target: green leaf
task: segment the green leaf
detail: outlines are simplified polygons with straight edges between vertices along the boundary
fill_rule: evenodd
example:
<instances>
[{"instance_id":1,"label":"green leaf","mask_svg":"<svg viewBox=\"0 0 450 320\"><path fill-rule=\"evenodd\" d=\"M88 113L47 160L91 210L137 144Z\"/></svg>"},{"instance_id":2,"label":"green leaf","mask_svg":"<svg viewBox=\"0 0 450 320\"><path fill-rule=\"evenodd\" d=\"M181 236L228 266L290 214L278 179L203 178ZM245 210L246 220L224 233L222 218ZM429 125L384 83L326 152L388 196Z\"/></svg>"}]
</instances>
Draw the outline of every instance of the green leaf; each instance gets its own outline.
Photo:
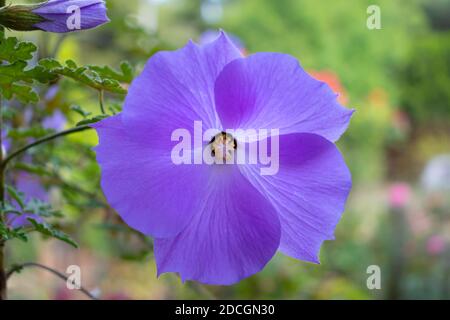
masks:
<instances>
[{"instance_id":1,"label":"green leaf","mask_svg":"<svg viewBox=\"0 0 450 320\"><path fill-rule=\"evenodd\" d=\"M0 223L0 238L4 240L4 241L11 240L15 238L19 239L25 242L29 241L28 240L28 237L26 232L23 227L15 228L8 228L4 223Z\"/></svg>"},{"instance_id":2,"label":"green leaf","mask_svg":"<svg viewBox=\"0 0 450 320\"><path fill-rule=\"evenodd\" d=\"M12 63L21 60L28 60L32 59L33 55L37 48L33 43L29 42L19 42L17 38L11 37L0 41L0 61L6 61Z\"/></svg>"},{"instance_id":3,"label":"green leaf","mask_svg":"<svg viewBox=\"0 0 450 320\"><path fill-rule=\"evenodd\" d=\"M77 123L76 126L80 126L92 124L96 123L100 121L109 117L108 115L97 115L99 116L95 116L95 117L83 120Z\"/></svg>"},{"instance_id":4,"label":"green leaf","mask_svg":"<svg viewBox=\"0 0 450 320\"><path fill-rule=\"evenodd\" d=\"M19 228L10 229L9 233L10 237L10 239L15 238L16 238L23 241L23 242L27 242L28 240L28 236L26 232L23 227L19 227Z\"/></svg>"},{"instance_id":5,"label":"green leaf","mask_svg":"<svg viewBox=\"0 0 450 320\"><path fill-rule=\"evenodd\" d=\"M96 72L102 77L104 77L116 80L120 82L129 83L133 80L134 74L134 70L130 63L129 63L125 61L120 64L120 71L122 72L119 72L113 69L108 66L99 67L97 66L89 66L90 69Z\"/></svg>"},{"instance_id":6,"label":"green leaf","mask_svg":"<svg viewBox=\"0 0 450 320\"><path fill-rule=\"evenodd\" d=\"M51 217L62 217L62 215L59 211L52 209L51 205L38 199L33 198L29 201L26 204L23 209L23 211L27 214L33 214L42 217L46 218Z\"/></svg>"},{"instance_id":7,"label":"green leaf","mask_svg":"<svg viewBox=\"0 0 450 320\"><path fill-rule=\"evenodd\" d=\"M11 139L31 138L38 139L46 136L54 132L54 130L52 129L46 129L39 126L32 126L34 127L27 128L11 129L8 133L8 137L13 138Z\"/></svg>"},{"instance_id":8,"label":"green leaf","mask_svg":"<svg viewBox=\"0 0 450 320\"><path fill-rule=\"evenodd\" d=\"M9 186L6 186L7 193L8 193L10 197L14 199L20 207L22 209L24 209L25 205L25 197L24 193L20 192L13 187L8 185Z\"/></svg>"},{"instance_id":9,"label":"green leaf","mask_svg":"<svg viewBox=\"0 0 450 320\"><path fill-rule=\"evenodd\" d=\"M10 89L10 93L12 97L13 96L15 95L17 99L21 102L25 104L30 103L36 103L39 101L39 97L37 94L30 86L26 85L13 84Z\"/></svg>"},{"instance_id":10,"label":"green leaf","mask_svg":"<svg viewBox=\"0 0 450 320\"><path fill-rule=\"evenodd\" d=\"M46 236L55 238L62 241L67 243L72 246L76 248L78 248L78 244L69 236L61 231L56 229L45 223L40 223L34 219L32 218L28 218L27 220L31 223L35 231L36 231Z\"/></svg>"},{"instance_id":11,"label":"green leaf","mask_svg":"<svg viewBox=\"0 0 450 320\"><path fill-rule=\"evenodd\" d=\"M54 59L44 59L39 62L39 66L45 68L53 74L67 77L97 90L102 90L120 94L124 94L128 91L123 88L119 81L113 78L119 76L123 78L128 78L129 74L126 75L118 73L107 67L107 69L91 66L85 66L79 67L74 61L70 60L66 61L65 66L62 65Z\"/></svg>"},{"instance_id":12,"label":"green leaf","mask_svg":"<svg viewBox=\"0 0 450 320\"><path fill-rule=\"evenodd\" d=\"M120 102L114 101L109 103L108 109L110 112L110 113L114 115L122 111L122 103Z\"/></svg>"},{"instance_id":13,"label":"green leaf","mask_svg":"<svg viewBox=\"0 0 450 320\"><path fill-rule=\"evenodd\" d=\"M30 81L35 80L39 82L44 84L56 81L59 77L59 75L49 72L49 70L39 65L31 69L25 71L24 74L24 78Z\"/></svg>"},{"instance_id":14,"label":"green leaf","mask_svg":"<svg viewBox=\"0 0 450 320\"><path fill-rule=\"evenodd\" d=\"M11 64L0 65L0 92L4 95L6 99L12 99L14 96L23 103L34 103L38 102L39 98L30 85L36 80L42 83L46 83L56 79L57 75L52 74L40 66L27 70L27 62L23 61L16 61Z\"/></svg>"},{"instance_id":15,"label":"green leaf","mask_svg":"<svg viewBox=\"0 0 450 320\"><path fill-rule=\"evenodd\" d=\"M78 113L79 114L84 118L85 118L91 115L93 113L85 111L82 107L77 105L74 105L70 107L70 109Z\"/></svg>"},{"instance_id":16,"label":"green leaf","mask_svg":"<svg viewBox=\"0 0 450 320\"><path fill-rule=\"evenodd\" d=\"M39 65L45 68L45 69L52 70L60 68L62 68L62 66L59 62L54 59L47 58L39 61Z\"/></svg>"},{"instance_id":17,"label":"green leaf","mask_svg":"<svg viewBox=\"0 0 450 320\"><path fill-rule=\"evenodd\" d=\"M9 213L17 215L22 215L22 212L19 210L17 210L17 206L13 205L6 201L4 201L3 209L0 210L2 214L6 214Z\"/></svg>"},{"instance_id":18,"label":"green leaf","mask_svg":"<svg viewBox=\"0 0 450 320\"><path fill-rule=\"evenodd\" d=\"M15 163L14 166L15 169L40 176L49 176L50 174L46 169L41 166L31 164L27 163L19 162L20 163Z\"/></svg>"},{"instance_id":19,"label":"green leaf","mask_svg":"<svg viewBox=\"0 0 450 320\"><path fill-rule=\"evenodd\" d=\"M32 87L33 83L37 82L46 84L53 82L63 76L69 78L96 90L120 94L126 94L127 90L122 85L122 83L131 83L134 73L133 69L129 63L123 62L120 67L120 72L108 67L86 66L79 67L74 61L70 60L66 61L64 65L54 59L43 59L39 61L37 66L30 68L28 62L32 57L37 48L33 43L25 42L20 42L15 38L8 38L4 40L0 40L0 61L4 62L0 66L0 94L9 100L16 98L21 102L25 104L30 103L38 103L39 97Z\"/></svg>"}]
</instances>

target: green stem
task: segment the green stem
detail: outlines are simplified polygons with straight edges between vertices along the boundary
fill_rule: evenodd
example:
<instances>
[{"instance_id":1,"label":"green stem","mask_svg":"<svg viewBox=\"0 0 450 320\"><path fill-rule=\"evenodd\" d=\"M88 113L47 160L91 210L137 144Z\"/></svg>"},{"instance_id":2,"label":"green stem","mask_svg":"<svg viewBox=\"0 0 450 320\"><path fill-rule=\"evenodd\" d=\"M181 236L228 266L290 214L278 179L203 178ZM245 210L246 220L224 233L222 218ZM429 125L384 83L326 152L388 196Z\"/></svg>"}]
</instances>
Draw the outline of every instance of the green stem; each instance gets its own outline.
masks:
<instances>
[{"instance_id":1,"label":"green stem","mask_svg":"<svg viewBox=\"0 0 450 320\"><path fill-rule=\"evenodd\" d=\"M29 267L33 267L42 269L47 271L62 279L67 282L69 278L62 273L54 269L38 263L28 262L30 263L26 263L19 265L13 266L13 267L7 274L6 279L9 279L14 273L19 272L23 269ZM82 287L80 287L80 291L93 300L98 300L98 298L91 294L89 291Z\"/></svg>"},{"instance_id":2,"label":"green stem","mask_svg":"<svg viewBox=\"0 0 450 320\"><path fill-rule=\"evenodd\" d=\"M101 111L102 114L106 114L104 107L104 92L103 90L99 90L99 103Z\"/></svg>"},{"instance_id":3,"label":"green stem","mask_svg":"<svg viewBox=\"0 0 450 320\"><path fill-rule=\"evenodd\" d=\"M91 129L90 125L83 125L74 128L59 132L37 140L13 152L4 159L0 164L0 172L5 170L9 162L16 157L28 150L34 147L53 140L57 138L69 135L75 133Z\"/></svg>"},{"instance_id":4,"label":"green stem","mask_svg":"<svg viewBox=\"0 0 450 320\"><path fill-rule=\"evenodd\" d=\"M7 282L5 268L5 239L0 238L0 300L7 300ZM4 206L4 169L0 167L0 205L3 212ZM3 124L2 107L2 97L0 93L0 160L4 159L3 158L3 148L2 133ZM5 38L4 33L4 28L0 25L0 43L4 41ZM3 214L0 212L0 224L3 224L4 220ZM0 8L5 6L5 0L0 0Z\"/></svg>"}]
</instances>

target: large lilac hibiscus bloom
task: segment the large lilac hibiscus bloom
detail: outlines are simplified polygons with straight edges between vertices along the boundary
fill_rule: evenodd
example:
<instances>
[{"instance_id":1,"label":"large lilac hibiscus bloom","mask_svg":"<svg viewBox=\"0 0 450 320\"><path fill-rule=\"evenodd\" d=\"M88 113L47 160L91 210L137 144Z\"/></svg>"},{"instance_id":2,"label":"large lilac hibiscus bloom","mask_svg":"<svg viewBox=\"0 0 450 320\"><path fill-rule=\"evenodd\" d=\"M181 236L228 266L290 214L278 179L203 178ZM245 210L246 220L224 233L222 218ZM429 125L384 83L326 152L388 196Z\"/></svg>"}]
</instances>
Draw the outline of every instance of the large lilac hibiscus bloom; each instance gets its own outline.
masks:
<instances>
[{"instance_id":1,"label":"large lilac hibiscus bloom","mask_svg":"<svg viewBox=\"0 0 450 320\"><path fill-rule=\"evenodd\" d=\"M96 148L97 158L102 170L101 186L108 200L130 227L155 238L154 247L158 273L178 272L183 280L195 280L207 284L230 285L261 270L278 250L297 259L318 263L319 250L323 241L333 239L334 230L342 214L351 186L351 175L334 143L347 128L352 112L339 105L333 92L327 85L312 78L303 70L296 59L288 55L275 53L257 53L244 58L223 32L214 42L201 46L190 42L183 48L174 52L160 52L150 59L141 75L131 85L122 113L94 124L101 141ZM220 132L228 129L267 128L279 128L279 170L276 175L264 176L259 174L260 165L175 165L171 160L172 141L170 136L175 129L183 128L193 132L195 121L202 121L204 129L216 129Z\"/></svg>"}]
</instances>

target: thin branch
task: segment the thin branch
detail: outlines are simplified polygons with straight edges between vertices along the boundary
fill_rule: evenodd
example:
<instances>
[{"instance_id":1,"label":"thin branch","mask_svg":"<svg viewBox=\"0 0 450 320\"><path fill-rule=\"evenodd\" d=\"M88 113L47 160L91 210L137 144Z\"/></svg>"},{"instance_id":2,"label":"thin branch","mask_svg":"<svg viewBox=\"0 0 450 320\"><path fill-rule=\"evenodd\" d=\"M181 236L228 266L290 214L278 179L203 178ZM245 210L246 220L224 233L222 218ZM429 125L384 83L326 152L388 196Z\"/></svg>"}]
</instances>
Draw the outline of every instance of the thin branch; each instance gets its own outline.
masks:
<instances>
[{"instance_id":1,"label":"thin branch","mask_svg":"<svg viewBox=\"0 0 450 320\"><path fill-rule=\"evenodd\" d=\"M12 267L12 269L7 272L6 276L6 280L10 280L9 279L14 273L19 272L23 269L28 267L32 267L39 268L45 270L66 281L66 282L69 281L68 277L62 273L56 270L41 264L29 262L30 263L26 263ZM93 300L97 300L99 299L92 294L86 289L82 287L80 287L80 291L91 299Z\"/></svg>"},{"instance_id":2,"label":"thin branch","mask_svg":"<svg viewBox=\"0 0 450 320\"><path fill-rule=\"evenodd\" d=\"M92 128L88 125L83 125L74 128L56 133L43 138L37 140L13 152L4 159L0 164L0 170L4 170L10 161L14 158L26 151L34 147L60 137L83 131L91 129Z\"/></svg>"},{"instance_id":3,"label":"thin branch","mask_svg":"<svg viewBox=\"0 0 450 320\"><path fill-rule=\"evenodd\" d=\"M98 90L99 101L100 109L102 114L106 114L104 107L104 92L101 88L100 90Z\"/></svg>"}]
</instances>

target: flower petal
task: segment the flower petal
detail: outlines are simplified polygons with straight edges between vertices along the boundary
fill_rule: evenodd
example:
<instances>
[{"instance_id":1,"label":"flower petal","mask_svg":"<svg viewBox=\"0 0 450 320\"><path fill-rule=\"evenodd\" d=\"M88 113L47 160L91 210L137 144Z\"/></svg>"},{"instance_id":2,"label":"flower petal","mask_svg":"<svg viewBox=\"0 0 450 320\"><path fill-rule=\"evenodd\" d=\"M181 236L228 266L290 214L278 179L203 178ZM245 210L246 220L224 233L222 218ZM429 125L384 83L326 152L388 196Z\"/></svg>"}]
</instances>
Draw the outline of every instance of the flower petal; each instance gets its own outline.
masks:
<instances>
[{"instance_id":1,"label":"flower petal","mask_svg":"<svg viewBox=\"0 0 450 320\"><path fill-rule=\"evenodd\" d=\"M224 127L228 129L238 128L247 129L280 129L281 134L296 133L312 133L320 135L331 141L336 141L348 126L352 111L343 107L337 102L336 95L325 83L316 80L305 72L294 57L285 54L271 53L257 53L246 58L238 59L228 64L220 74L215 85L215 95L217 111Z\"/></svg>"},{"instance_id":2,"label":"flower petal","mask_svg":"<svg viewBox=\"0 0 450 320\"><path fill-rule=\"evenodd\" d=\"M313 134L292 134L279 137L279 170L277 174L270 176L260 176L260 166L250 165L240 167L243 173L255 187L267 197L276 209L280 217L281 227L281 236L280 251L297 259L319 263L318 255L322 241L334 239L334 230L344 210L346 201L351 188L351 175L344 161L337 148L332 143L320 136Z\"/></svg>"},{"instance_id":3,"label":"flower petal","mask_svg":"<svg viewBox=\"0 0 450 320\"><path fill-rule=\"evenodd\" d=\"M65 33L67 32L78 31L78 29L73 29L69 28L69 23L76 13L75 8L79 8L80 20L80 30L91 29L110 21L107 15L107 10L104 1L100 0L55 0L53 1L45 2L35 9L31 10L47 20L36 24L35 27L48 32Z\"/></svg>"},{"instance_id":4,"label":"flower petal","mask_svg":"<svg viewBox=\"0 0 450 320\"><path fill-rule=\"evenodd\" d=\"M101 185L108 202L121 216L128 225L144 234L159 237L171 237L179 233L191 219L199 204L201 199L207 192L205 181L209 175L207 166L197 165L176 165L172 162L170 152L165 152L153 149L151 144L147 144L147 137L130 137L121 120L121 114L106 119L94 125L100 139L100 144L96 147L97 159L102 171Z\"/></svg>"},{"instance_id":5,"label":"flower petal","mask_svg":"<svg viewBox=\"0 0 450 320\"><path fill-rule=\"evenodd\" d=\"M75 6L81 9L87 7L99 4L105 5L105 2L102 0L51 0L46 2L41 3L36 9L32 9L34 13L43 14L58 14L67 15L68 7Z\"/></svg>"},{"instance_id":6,"label":"flower petal","mask_svg":"<svg viewBox=\"0 0 450 320\"><path fill-rule=\"evenodd\" d=\"M278 216L271 204L243 177L236 166L216 166L212 169L216 169L209 183L210 189L209 195L203 199L203 206L193 218L189 225L177 237L165 239L155 239L155 256L158 268L158 274L169 272L179 272L183 281L188 280L195 280L206 284L223 285L230 285L261 270L275 253L279 245L280 233L280 228Z\"/></svg>"},{"instance_id":7,"label":"flower petal","mask_svg":"<svg viewBox=\"0 0 450 320\"><path fill-rule=\"evenodd\" d=\"M202 121L205 129L219 128L220 124L215 110L214 93L214 84L218 75L226 64L235 59L241 57L239 50L235 47L225 34L221 33L217 40L204 46L199 46L190 41L183 49L171 52L159 52L150 59L140 76L133 81L124 105L123 120L125 125L138 135L144 134L149 137L158 137L158 141L152 141L153 147L158 147L166 141L170 141L171 133L178 128L183 128L192 132L194 121Z\"/></svg>"}]
</instances>

